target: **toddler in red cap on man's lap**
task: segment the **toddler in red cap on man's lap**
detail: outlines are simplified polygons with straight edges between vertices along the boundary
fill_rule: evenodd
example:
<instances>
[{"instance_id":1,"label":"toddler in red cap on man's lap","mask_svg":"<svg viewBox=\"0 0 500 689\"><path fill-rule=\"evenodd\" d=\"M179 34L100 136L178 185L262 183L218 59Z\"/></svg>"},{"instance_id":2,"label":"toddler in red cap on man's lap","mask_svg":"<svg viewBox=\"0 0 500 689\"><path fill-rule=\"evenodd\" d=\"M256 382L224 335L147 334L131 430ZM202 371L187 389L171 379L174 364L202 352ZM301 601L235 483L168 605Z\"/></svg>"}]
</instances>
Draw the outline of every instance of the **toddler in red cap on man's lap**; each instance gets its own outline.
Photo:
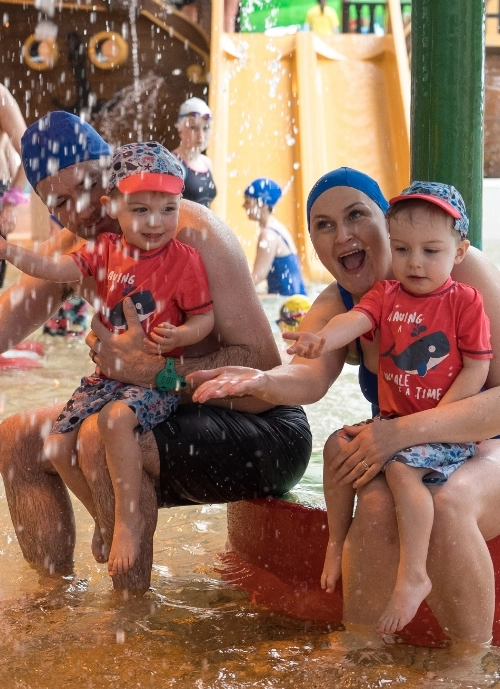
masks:
<instances>
[{"instance_id":1,"label":"toddler in red cap on man's lap","mask_svg":"<svg viewBox=\"0 0 500 689\"><path fill-rule=\"evenodd\" d=\"M168 418L178 406L178 389L186 384L175 372L173 357L181 355L185 346L199 342L212 331L214 323L213 307L205 269L198 251L175 240L182 189L184 185L182 169L172 154L157 142L122 145L112 157L107 194L100 199L108 214L119 222L123 234L103 233L70 255L48 258L1 240L0 255L30 275L55 282L76 283L89 276L95 278L101 321L112 331L118 334L127 328L123 307L126 297L132 300L145 332L144 346L147 352L160 356L167 355L162 385L153 390L109 379L97 368L94 374L84 378L56 421L44 445L45 453L65 482L96 519L96 513L88 485L76 462L76 446L78 429L85 418L97 412L99 429L106 449L106 459L115 494L115 525L108 565L110 575L120 574L132 568L139 552L143 525L138 507L140 494L143 462L137 436ZM101 533L96 525L93 544L94 555L102 548Z\"/></svg>"}]
</instances>

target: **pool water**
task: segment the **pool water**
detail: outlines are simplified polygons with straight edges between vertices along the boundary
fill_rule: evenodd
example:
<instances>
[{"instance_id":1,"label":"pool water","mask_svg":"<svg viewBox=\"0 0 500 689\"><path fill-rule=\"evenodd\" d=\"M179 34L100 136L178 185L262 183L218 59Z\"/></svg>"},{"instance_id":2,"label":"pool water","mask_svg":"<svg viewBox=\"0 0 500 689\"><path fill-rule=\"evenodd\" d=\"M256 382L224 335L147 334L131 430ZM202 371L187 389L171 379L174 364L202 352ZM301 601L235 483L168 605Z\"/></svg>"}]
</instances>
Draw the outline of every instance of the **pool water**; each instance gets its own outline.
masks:
<instances>
[{"instance_id":1,"label":"pool water","mask_svg":"<svg viewBox=\"0 0 500 689\"><path fill-rule=\"evenodd\" d=\"M37 574L24 562L13 530L2 488L0 494L0 687L21 689L106 688L131 687L229 689L252 687L343 689L400 686L415 688L493 686L500 682L500 656L494 649L480 653L481 663L464 662L463 652L455 657L450 650L421 649L400 645L385 645L368 635L352 635L339 630L274 614L248 600L247 595L221 580L219 554L225 550L226 530L226 506L215 505L160 510L151 590L144 597L125 601L113 593L105 566L95 563L89 550L94 523L80 504L74 501L78 529L74 577L40 581ZM32 407L65 401L83 376L93 369L83 342L35 334L47 346L43 368L27 371L0 371L0 419ZM367 418L370 408L357 389L357 368L348 367L324 399L306 409L314 435L315 453L308 472L298 490L321 502L321 447L331 431L344 423ZM271 323L276 319L281 298L263 297L263 303Z\"/></svg>"}]
</instances>

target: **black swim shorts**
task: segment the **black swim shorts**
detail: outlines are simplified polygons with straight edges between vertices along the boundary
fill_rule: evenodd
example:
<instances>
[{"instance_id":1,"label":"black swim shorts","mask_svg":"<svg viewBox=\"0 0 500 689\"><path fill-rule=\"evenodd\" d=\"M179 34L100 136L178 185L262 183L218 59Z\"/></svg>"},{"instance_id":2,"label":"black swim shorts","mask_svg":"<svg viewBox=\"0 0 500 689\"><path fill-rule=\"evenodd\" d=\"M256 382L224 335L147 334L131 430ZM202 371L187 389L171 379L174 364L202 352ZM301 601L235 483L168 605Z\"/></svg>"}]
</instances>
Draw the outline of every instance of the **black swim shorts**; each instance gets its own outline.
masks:
<instances>
[{"instance_id":1,"label":"black swim shorts","mask_svg":"<svg viewBox=\"0 0 500 689\"><path fill-rule=\"evenodd\" d=\"M159 452L160 468L159 506L165 507L195 504L212 504L282 495L295 486L305 472L311 453L311 433L305 413L301 407L279 406L260 414L249 414L206 405L187 404L180 406L173 416L153 429Z\"/></svg>"}]
</instances>

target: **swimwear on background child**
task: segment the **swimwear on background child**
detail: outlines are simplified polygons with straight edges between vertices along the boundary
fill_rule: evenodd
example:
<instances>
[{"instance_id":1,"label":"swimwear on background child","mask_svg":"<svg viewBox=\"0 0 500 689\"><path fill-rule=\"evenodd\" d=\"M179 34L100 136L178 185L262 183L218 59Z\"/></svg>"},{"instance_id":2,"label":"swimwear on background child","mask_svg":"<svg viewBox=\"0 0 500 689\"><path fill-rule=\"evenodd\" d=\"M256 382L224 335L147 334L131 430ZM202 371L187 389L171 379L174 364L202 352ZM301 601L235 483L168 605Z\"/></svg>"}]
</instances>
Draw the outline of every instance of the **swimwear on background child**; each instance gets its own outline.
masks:
<instances>
[{"instance_id":1,"label":"swimwear on background child","mask_svg":"<svg viewBox=\"0 0 500 689\"><path fill-rule=\"evenodd\" d=\"M84 277L93 276L96 282L101 320L114 333L124 332L127 327L123 309L124 298L131 298L147 336L144 341L146 352L169 356L164 370L178 383L166 387L166 391L125 384L108 378L97 369L93 375L84 378L56 421L44 445L45 452L66 484L97 519L89 486L76 463L77 436L81 421L99 411L98 425L105 447L107 464L113 485L115 498L115 523L108 567L110 575L124 573L133 566L139 551L143 525L139 510L143 461L136 434L149 430L170 416L177 409L180 380L175 373L172 357L181 355L185 346L199 342L211 332L215 321L206 272L198 251L175 239L183 181L183 171L171 152L156 142L127 144L118 148L112 158L107 194L100 199L108 214L119 222L123 234L104 233L69 255L50 258L0 240L0 255L30 275L55 282L80 282ZM94 555L102 544L97 522L93 544Z\"/></svg>"},{"instance_id":2,"label":"swimwear on background child","mask_svg":"<svg viewBox=\"0 0 500 689\"><path fill-rule=\"evenodd\" d=\"M466 239L469 223L462 197L454 187L439 183L415 182L390 202L388 217L394 279L379 282L347 313L336 316L317 334L287 332L282 337L296 341L287 352L312 359L342 347L362 336L371 341L380 333L380 353L378 371L379 419L403 416L478 394L486 379L492 354L489 335L489 321L483 310L482 297L474 288L454 281L450 276L453 266L464 259L469 243ZM395 502L400 542L400 558L395 587L389 602L379 621L378 632L388 634L400 631L414 617L420 604L430 592L432 585L426 570L426 561L434 514L432 486L441 484L475 452L475 443L431 443L407 448L388 459L384 469ZM336 483L331 461L351 437L341 429L329 439L324 451L324 489L328 515L329 539L321 583L331 593L340 576L343 545L351 522L354 502L354 488Z\"/></svg>"}]
</instances>

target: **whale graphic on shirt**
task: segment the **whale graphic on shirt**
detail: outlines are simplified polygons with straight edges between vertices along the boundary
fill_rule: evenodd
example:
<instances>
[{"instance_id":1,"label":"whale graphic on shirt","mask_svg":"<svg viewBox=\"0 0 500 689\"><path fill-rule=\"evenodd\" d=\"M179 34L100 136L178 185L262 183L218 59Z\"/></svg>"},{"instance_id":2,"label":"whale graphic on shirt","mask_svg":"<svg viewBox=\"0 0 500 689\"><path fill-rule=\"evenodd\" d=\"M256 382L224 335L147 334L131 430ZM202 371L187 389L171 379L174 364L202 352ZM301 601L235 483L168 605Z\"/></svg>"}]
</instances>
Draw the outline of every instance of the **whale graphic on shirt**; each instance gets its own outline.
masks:
<instances>
[{"instance_id":1,"label":"whale graphic on shirt","mask_svg":"<svg viewBox=\"0 0 500 689\"><path fill-rule=\"evenodd\" d=\"M127 295L133 302L137 312L140 322L142 322L151 316L156 310L156 303L150 290L139 292ZM123 309L123 300L115 305L110 311L108 317L110 324L117 329L126 329L127 325Z\"/></svg>"},{"instance_id":2,"label":"whale graphic on shirt","mask_svg":"<svg viewBox=\"0 0 500 689\"><path fill-rule=\"evenodd\" d=\"M399 354L392 354L395 344L393 344L387 352L380 355L383 357L390 357L398 368L403 371L410 374L416 374L420 376L425 376L428 371L435 367L449 355L450 349L450 343L444 332L438 331L423 337L412 343Z\"/></svg>"}]
</instances>

